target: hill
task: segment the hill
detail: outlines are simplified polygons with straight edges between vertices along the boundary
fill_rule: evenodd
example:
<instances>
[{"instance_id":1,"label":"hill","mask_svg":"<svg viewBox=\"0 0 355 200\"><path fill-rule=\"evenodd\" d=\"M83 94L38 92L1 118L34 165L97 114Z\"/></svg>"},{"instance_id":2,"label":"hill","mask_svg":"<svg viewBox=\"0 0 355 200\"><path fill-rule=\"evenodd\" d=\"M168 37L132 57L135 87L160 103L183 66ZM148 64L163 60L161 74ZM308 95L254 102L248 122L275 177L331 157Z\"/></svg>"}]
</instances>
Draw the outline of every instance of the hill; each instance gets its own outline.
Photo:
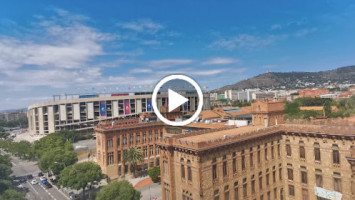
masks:
<instances>
[{"instance_id":1,"label":"hill","mask_svg":"<svg viewBox=\"0 0 355 200\"><path fill-rule=\"evenodd\" d=\"M250 88L271 89L295 89L311 87L322 87L333 84L337 85L342 84L346 84L350 83L355 84L355 66L346 66L348 67L343 67L332 70L316 72L270 72L258 75L258 76L245 80L239 82L234 84L225 86L214 91L219 92L231 89L236 90L246 89Z\"/></svg>"}]
</instances>

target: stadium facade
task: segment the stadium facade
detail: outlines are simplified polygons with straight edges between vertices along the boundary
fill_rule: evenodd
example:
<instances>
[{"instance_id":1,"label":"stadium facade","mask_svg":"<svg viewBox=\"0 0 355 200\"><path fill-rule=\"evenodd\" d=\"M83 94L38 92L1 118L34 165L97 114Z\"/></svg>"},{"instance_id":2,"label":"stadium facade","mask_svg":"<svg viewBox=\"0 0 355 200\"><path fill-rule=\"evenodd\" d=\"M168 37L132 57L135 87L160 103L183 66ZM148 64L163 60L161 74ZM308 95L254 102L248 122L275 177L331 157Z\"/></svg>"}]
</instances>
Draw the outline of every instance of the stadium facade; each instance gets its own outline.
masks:
<instances>
[{"instance_id":1,"label":"stadium facade","mask_svg":"<svg viewBox=\"0 0 355 200\"><path fill-rule=\"evenodd\" d=\"M152 102L152 94L147 92L143 93L129 93L111 94L110 96L88 95L81 95L74 99L54 100L50 102L36 104L29 106L27 114L29 125L29 132L33 134L47 134L62 130L74 130L82 132L91 132L96 125L101 121L106 120L111 120L135 117L139 116L142 113L153 113ZM197 110L198 102L198 95L195 93L183 92L182 94L190 100L186 104L181 106L181 111L184 113L192 112ZM158 94L157 103L159 108L168 103L168 94ZM205 95L204 100L204 105L203 109L210 109L209 96Z\"/></svg>"}]
</instances>

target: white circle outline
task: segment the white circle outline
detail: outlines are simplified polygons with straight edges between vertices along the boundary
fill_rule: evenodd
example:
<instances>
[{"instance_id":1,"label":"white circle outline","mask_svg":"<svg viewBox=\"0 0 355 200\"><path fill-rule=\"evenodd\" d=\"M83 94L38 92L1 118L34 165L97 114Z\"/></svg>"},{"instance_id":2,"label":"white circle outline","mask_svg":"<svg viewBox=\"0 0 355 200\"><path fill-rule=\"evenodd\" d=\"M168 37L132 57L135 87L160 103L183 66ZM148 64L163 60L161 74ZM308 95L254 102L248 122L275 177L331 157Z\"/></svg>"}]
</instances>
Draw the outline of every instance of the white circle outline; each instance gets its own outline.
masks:
<instances>
[{"instance_id":1,"label":"white circle outline","mask_svg":"<svg viewBox=\"0 0 355 200\"><path fill-rule=\"evenodd\" d=\"M194 121L199 115L202 110L203 104L203 94L201 89L197 83L196 81L195 81L191 78L185 75L176 74L174 75L170 75L161 79L155 87L153 92L152 99L153 108L155 113L160 120L169 125L174 126L184 126ZM163 117L158 109L156 100L157 98L157 94L160 89L165 83L174 79L178 79L186 81L190 83L197 91L199 98L199 103L198 107L193 116L186 120L179 122L177 122L171 121Z\"/></svg>"}]
</instances>

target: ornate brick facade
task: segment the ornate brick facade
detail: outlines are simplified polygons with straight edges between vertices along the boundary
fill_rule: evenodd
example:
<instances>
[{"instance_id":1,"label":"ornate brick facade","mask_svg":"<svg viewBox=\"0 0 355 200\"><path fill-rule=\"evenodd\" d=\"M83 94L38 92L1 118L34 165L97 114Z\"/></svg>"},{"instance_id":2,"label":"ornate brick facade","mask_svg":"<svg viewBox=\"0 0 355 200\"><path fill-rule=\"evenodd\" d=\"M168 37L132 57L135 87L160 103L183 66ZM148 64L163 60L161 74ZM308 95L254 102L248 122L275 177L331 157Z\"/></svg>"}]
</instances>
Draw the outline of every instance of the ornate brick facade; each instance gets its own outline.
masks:
<instances>
[{"instance_id":1,"label":"ornate brick facade","mask_svg":"<svg viewBox=\"0 0 355 200\"><path fill-rule=\"evenodd\" d=\"M96 136L97 162L101 167L102 171L112 180L116 180L128 174L131 174L130 167L131 166L125 165L123 155L124 155L124 151L132 147L138 148L142 150L144 161L138 165L138 173L146 173L148 168L159 165L159 150L156 145L156 141L162 137L164 133L164 127L162 123L158 122L141 123L138 119L129 119L127 120L123 120L100 122L100 123L95 130Z\"/></svg>"},{"instance_id":2,"label":"ornate brick facade","mask_svg":"<svg viewBox=\"0 0 355 200\"><path fill-rule=\"evenodd\" d=\"M272 199L293 200L301 199L310 200L317 199L315 192L315 186L331 191L337 191L342 194L342 200L354 200L354 152L352 155L350 147L355 145L355 124L343 124L338 121L324 124L320 122L311 123L306 121L300 122L288 122L284 124L262 129L258 127L242 129L242 128L218 130L201 131L185 135L179 135L167 138L161 138L158 144L161 149L161 170L163 199L169 200L192 199L216 199L220 200L235 199Z\"/></svg>"}]
</instances>

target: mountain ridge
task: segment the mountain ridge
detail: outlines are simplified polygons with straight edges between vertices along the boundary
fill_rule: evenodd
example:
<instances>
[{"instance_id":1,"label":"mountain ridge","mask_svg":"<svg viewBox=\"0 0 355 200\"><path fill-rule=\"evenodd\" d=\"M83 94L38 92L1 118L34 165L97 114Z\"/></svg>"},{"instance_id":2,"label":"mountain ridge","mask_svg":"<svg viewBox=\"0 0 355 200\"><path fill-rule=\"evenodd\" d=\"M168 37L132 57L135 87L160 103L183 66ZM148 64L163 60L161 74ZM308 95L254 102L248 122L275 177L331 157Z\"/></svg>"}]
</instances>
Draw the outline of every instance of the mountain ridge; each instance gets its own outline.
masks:
<instances>
[{"instance_id":1,"label":"mountain ridge","mask_svg":"<svg viewBox=\"0 0 355 200\"><path fill-rule=\"evenodd\" d=\"M240 81L234 84L224 86L220 88L212 91L215 92L221 92L227 90L238 90L255 88L266 89L297 89L311 87L324 87L324 84L355 84L355 65L350 66L340 67L336 69L316 72L269 72L261 74L246 80Z\"/></svg>"}]
</instances>

